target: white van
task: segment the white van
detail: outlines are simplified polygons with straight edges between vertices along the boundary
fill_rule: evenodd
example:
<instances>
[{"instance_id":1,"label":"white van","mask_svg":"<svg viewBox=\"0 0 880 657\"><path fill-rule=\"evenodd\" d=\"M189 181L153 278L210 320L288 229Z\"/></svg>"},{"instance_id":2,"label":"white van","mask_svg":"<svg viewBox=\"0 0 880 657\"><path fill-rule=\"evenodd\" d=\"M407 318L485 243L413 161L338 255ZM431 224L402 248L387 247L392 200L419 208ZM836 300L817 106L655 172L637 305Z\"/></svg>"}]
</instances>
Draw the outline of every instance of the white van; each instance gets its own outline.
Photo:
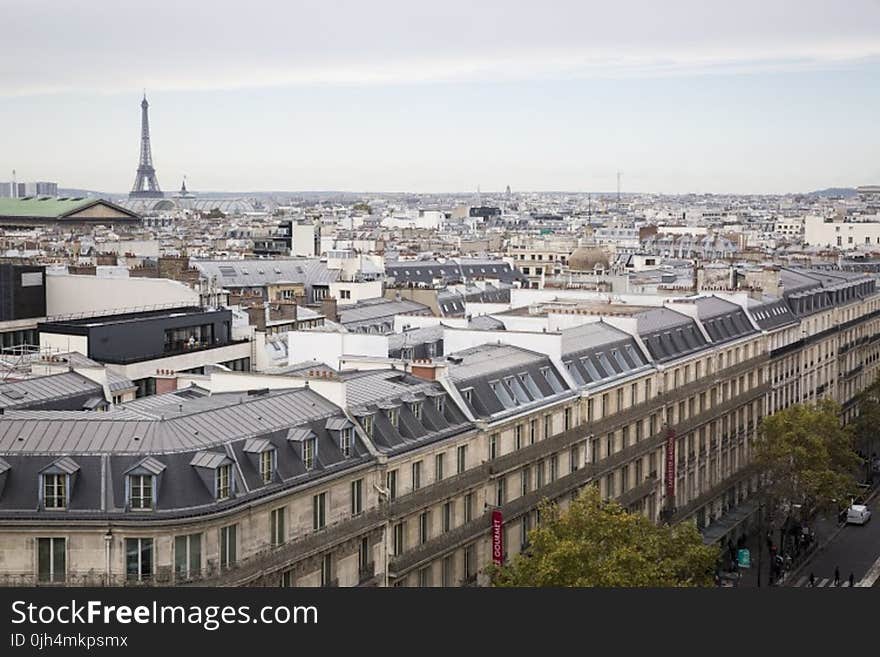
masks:
<instances>
[{"instance_id":1,"label":"white van","mask_svg":"<svg viewBox=\"0 0 880 657\"><path fill-rule=\"evenodd\" d=\"M846 523L851 524L864 525L871 518L871 511L866 505L858 504L853 504L848 509L847 514Z\"/></svg>"}]
</instances>

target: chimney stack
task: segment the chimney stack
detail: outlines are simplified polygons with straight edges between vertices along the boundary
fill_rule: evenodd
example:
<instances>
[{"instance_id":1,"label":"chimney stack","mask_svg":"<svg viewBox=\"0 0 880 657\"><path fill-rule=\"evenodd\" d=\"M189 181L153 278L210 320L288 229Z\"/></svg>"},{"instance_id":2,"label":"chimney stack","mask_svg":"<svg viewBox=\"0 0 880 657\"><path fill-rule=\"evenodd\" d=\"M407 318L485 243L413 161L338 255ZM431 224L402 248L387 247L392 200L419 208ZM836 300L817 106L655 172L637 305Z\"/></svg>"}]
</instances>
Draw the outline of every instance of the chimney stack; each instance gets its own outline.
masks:
<instances>
[{"instance_id":1,"label":"chimney stack","mask_svg":"<svg viewBox=\"0 0 880 657\"><path fill-rule=\"evenodd\" d=\"M334 322L338 322L339 318L337 308L337 301L335 297L328 297L323 299L321 305L321 311L325 318Z\"/></svg>"}]
</instances>

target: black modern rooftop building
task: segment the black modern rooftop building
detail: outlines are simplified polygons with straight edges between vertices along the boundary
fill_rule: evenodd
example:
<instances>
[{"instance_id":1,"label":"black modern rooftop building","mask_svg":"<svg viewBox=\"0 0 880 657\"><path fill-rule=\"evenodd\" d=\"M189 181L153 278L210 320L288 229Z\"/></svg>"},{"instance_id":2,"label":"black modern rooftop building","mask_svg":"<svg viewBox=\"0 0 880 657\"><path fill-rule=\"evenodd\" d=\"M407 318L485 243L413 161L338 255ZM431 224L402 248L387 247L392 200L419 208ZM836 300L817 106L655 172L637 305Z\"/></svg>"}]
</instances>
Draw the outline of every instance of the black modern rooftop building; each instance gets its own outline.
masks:
<instances>
[{"instance_id":1,"label":"black modern rooftop building","mask_svg":"<svg viewBox=\"0 0 880 657\"><path fill-rule=\"evenodd\" d=\"M0 266L0 322L45 317L46 309L45 267L36 265L18 264L2 262Z\"/></svg>"},{"instance_id":2,"label":"black modern rooftop building","mask_svg":"<svg viewBox=\"0 0 880 657\"><path fill-rule=\"evenodd\" d=\"M36 322L46 316L46 294L45 267L19 263L3 262L0 266L0 348L7 350L25 350L34 348L38 343L36 328Z\"/></svg>"},{"instance_id":3,"label":"black modern rooftop building","mask_svg":"<svg viewBox=\"0 0 880 657\"><path fill-rule=\"evenodd\" d=\"M102 363L126 363L177 355L201 349L209 349L229 344L231 339L231 310L209 310L193 307L72 319L61 319L39 323L40 335L85 337L86 350L83 354Z\"/></svg>"},{"instance_id":4,"label":"black modern rooftop building","mask_svg":"<svg viewBox=\"0 0 880 657\"><path fill-rule=\"evenodd\" d=\"M157 370L164 372L203 372L206 366L217 364L236 370L250 370L250 349L246 340L234 340L232 334L232 312L227 309L207 309L196 307L183 307L112 315L52 320L40 323L38 327L41 347L64 352L76 351L100 363L108 365L118 373L137 382L140 396L157 392L154 376Z\"/></svg>"}]
</instances>

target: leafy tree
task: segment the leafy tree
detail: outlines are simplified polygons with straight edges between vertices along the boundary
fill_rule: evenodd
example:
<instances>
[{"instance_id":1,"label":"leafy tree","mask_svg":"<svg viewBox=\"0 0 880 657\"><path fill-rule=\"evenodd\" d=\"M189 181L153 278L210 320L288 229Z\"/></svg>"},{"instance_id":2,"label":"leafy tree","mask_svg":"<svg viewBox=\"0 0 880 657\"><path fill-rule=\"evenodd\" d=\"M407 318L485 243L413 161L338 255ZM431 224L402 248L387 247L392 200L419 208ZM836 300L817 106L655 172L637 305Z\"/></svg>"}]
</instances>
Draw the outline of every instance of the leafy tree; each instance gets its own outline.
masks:
<instances>
[{"instance_id":1,"label":"leafy tree","mask_svg":"<svg viewBox=\"0 0 880 657\"><path fill-rule=\"evenodd\" d=\"M704 545L695 525L689 522L671 526L657 525L642 515L629 513L615 502L602 500L597 489L591 485L565 511L554 504L546 503L541 507L542 524L530 533L530 546L527 551L514 557L508 565L492 568L490 572L494 586L517 587L683 587L711 586L719 554L717 548Z\"/></svg>"},{"instance_id":2,"label":"leafy tree","mask_svg":"<svg viewBox=\"0 0 880 657\"><path fill-rule=\"evenodd\" d=\"M357 212L364 212L369 215L373 215L373 211L370 205L365 202L358 202L353 205L353 210Z\"/></svg>"},{"instance_id":3,"label":"leafy tree","mask_svg":"<svg viewBox=\"0 0 880 657\"><path fill-rule=\"evenodd\" d=\"M815 405L796 404L767 417L762 421L759 438L755 444L754 461L762 477L763 492L769 503L768 510L772 515L780 510L790 517L796 504L807 510L832 508L851 494L855 486L854 475L861 461L853 449L853 435L850 428L841 425L839 405L829 400L823 400Z\"/></svg>"},{"instance_id":4,"label":"leafy tree","mask_svg":"<svg viewBox=\"0 0 880 657\"><path fill-rule=\"evenodd\" d=\"M873 456L877 453L880 442L880 408L880 375L872 384L858 395L857 400L859 413L855 420L851 423L855 444L866 460L869 473Z\"/></svg>"},{"instance_id":5,"label":"leafy tree","mask_svg":"<svg viewBox=\"0 0 880 657\"><path fill-rule=\"evenodd\" d=\"M210 210L205 216L207 218L225 218L226 214L221 211L220 209L215 207Z\"/></svg>"}]
</instances>

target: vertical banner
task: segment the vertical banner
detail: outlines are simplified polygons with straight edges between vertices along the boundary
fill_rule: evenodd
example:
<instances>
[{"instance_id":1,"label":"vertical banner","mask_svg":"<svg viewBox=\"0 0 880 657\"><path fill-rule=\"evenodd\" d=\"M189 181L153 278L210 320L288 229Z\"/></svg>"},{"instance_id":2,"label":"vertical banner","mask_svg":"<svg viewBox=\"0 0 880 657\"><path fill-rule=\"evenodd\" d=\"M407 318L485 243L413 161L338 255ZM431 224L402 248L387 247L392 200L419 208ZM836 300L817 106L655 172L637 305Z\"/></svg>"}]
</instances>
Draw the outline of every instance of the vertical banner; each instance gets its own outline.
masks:
<instances>
[{"instance_id":1,"label":"vertical banner","mask_svg":"<svg viewBox=\"0 0 880 657\"><path fill-rule=\"evenodd\" d=\"M668 508L673 508L675 501L675 432L671 427L667 429L666 444L666 458L665 463L666 469L665 476L666 500Z\"/></svg>"},{"instance_id":2,"label":"vertical banner","mask_svg":"<svg viewBox=\"0 0 880 657\"><path fill-rule=\"evenodd\" d=\"M494 564L500 566L503 564L504 555L503 534L503 516L499 508L492 511L491 519L492 523L492 559Z\"/></svg>"}]
</instances>

